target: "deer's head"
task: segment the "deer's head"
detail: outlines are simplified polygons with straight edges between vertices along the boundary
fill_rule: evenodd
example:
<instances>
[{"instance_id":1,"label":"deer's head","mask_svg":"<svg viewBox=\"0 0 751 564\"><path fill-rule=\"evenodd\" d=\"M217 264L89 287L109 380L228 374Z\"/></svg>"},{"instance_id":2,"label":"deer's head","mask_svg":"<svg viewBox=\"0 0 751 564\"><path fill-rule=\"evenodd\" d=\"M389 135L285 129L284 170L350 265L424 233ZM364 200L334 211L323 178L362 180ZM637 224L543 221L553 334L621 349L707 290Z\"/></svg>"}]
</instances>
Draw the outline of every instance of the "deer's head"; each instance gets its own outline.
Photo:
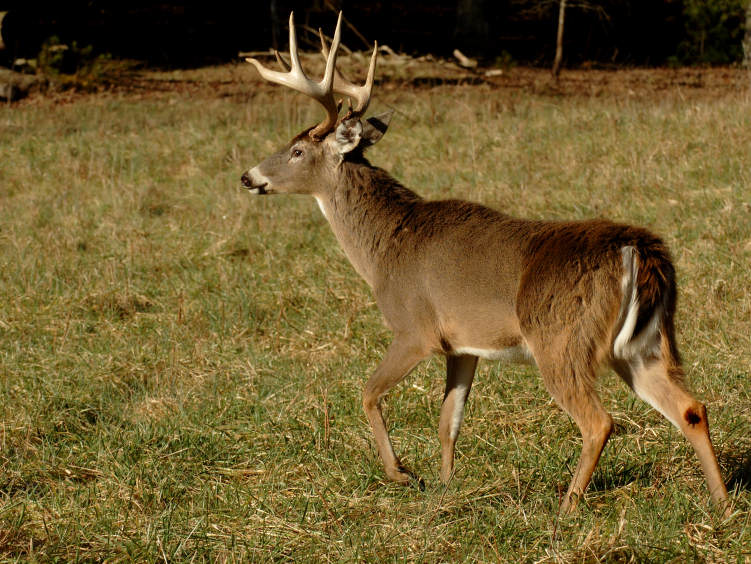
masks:
<instances>
[{"instance_id":1,"label":"deer's head","mask_svg":"<svg viewBox=\"0 0 751 564\"><path fill-rule=\"evenodd\" d=\"M319 29L323 54L326 60L325 74L319 83L306 77L299 60L292 12L289 21L290 65L276 52L277 59L284 72L274 71L264 67L256 60L251 58L245 59L254 65L263 78L273 83L281 84L312 97L326 109L326 117L317 125L302 132L283 148L243 174L241 178L242 184L253 194L286 193L303 193L317 195L333 183L339 166L344 160L361 154L364 149L378 141L384 135L392 112L365 120L362 117L370 102L377 56L377 43L374 49L366 81L363 86L357 86L345 80L336 69L336 59L340 40L341 12L339 16L330 51ZM335 93L346 96L356 104L339 120L339 106L334 98Z\"/></svg>"}]
</instances>

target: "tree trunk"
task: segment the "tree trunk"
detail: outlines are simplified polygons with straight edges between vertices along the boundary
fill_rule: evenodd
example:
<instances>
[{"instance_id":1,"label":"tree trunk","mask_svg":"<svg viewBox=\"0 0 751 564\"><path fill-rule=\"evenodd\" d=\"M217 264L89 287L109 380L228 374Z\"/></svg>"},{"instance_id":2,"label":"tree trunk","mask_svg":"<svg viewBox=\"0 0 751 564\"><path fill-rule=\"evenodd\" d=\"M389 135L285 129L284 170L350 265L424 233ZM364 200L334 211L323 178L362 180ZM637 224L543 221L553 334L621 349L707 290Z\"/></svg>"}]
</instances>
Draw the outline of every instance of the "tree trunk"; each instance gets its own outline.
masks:
<instances>
[{"instance_id":1,"label":"tree trunk","mask_svg":"<svg viewBox=\"0 0 751 564\"><path fill-rule=\"evenodd\" d=\"M751 0L747 1L746 13L745 32L743 44L744 56L744 67L751 70Z\"/></svg>"},{"instance_id":2,"label":"tree trunk","mask_svg":"<svg viewBox=\"0 0 751 564\"><path fill-rule=\"evenodd\" d=\"M490 42L490 28L488 14L491 0L457 0L456 23L454 38L457 47L472 56L485 52Z\"/></svg>"},{"instance_id":3,"label":"tree trunk","mask_svg":"<svg viewBox=\"0 0 751 564\"><path fill-rule=\"evenodd\" d=\"M557 36L556 47L556 52L552 70L553 79L557 82L559 75L562 62L563 52L563 41L564 25L566 4L566 0L560 0L559 7L559 12Z\"/></svg>"},{"instance_id":4,"label":"tree trunk","mask_svg":"<svg viewBox=\"0 0 751 564\"><path fill-rule=\"evenodd\" d=\"M2 11L1 13L0 11L0 51L5 49L5 45L3 40L2 31L2 26L3 20L5 16L7 13L6 11Z\"/></svg>"}]
</instances>

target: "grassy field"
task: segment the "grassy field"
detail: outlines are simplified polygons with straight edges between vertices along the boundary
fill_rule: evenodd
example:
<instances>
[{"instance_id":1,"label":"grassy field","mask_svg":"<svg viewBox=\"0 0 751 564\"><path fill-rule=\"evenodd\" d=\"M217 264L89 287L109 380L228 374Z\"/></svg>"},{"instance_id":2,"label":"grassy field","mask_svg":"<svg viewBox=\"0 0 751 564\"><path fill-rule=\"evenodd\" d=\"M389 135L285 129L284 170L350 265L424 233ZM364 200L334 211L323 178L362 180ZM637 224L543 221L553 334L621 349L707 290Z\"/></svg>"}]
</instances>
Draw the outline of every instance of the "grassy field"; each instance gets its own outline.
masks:
<instances>
[{"instance_id":1,"label":"grassy field","mask_svg":"<svg viewBox=\"0 0 751 564\"><path fill-rule=\"evenodd\" d=\"M397 451L427 483L424 492L386 483L360 403L360 390L390 339L370 294L341 253L313 199L251 196L239 188L239 174L320 117L318 107L301 97L255 83L249 68L230 68L228 81L199 85L201 75L159 77L161 89L32 100L0 108L0 560L389 562L562 561L751 561L751 101L747 88L714 93L679 84L652 91L598 92L449 85L415 89L384 83L371 110L397 109L390 132L369 157L427 198L459 197L483 202L515 215L536 218L609 218L652 227L671 245L679 275L679 337L690 384L709 408L713 438L736 512L726 521L712 511L696 457L678 432L626 389L612 373L603 374L599 389L617 425L578 513L561 518L557 509L581 448L578 430L546 394L535 370L481 362L458 445L456 476L447 488L440 485L437 419L443 388L444 360L424 362L387 400L385 410Z\"/></svg>"}]
</instances>

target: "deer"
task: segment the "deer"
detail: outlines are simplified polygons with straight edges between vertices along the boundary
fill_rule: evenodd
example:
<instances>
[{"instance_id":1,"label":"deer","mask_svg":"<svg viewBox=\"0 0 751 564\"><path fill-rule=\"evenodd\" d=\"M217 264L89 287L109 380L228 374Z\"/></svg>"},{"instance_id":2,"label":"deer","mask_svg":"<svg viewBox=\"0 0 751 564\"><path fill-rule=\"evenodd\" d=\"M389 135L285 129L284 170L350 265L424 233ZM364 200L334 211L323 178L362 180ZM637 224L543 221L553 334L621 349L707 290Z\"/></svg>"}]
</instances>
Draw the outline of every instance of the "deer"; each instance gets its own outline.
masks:
<instances>
[{"instance_id":1,"label":"deer","mask_svg":"<svg viewBox=\"0 0 751 564\"><path fill-rule=\"evenodd\" d=\"M604 409L595 387L601 369L611 367L637 396L653 407L680 431L696 452L713 503L727 508L728 495L710 437L706 407L688 391L675 338L676 272L664 241L646 229L599 219L579 221L550 221L519 219L482 205L457 199L429 201L402 185L386 171L370 164L364 152L384 136L394 111L365 119L373 88L378 48L375 43L364 86L346 80L336 68L342 17L340 12L330 48L319 30L326 67L320 82L307 77L299 60L293 13L289 16L289 63L276 51L281 71L270 70L253 58L247 58L263 79L309 96L325 108L324 120L294 137L285 147L242 174L240 183L254 195L303 194L313 196L353 268L369 286L393 338L380 363L363 388L362 403L387 478L401 484L423 484L396 456L381 409L381 400L423 360L435 353L446 356L446 383L439 419L441 454L440 480L448 485L454 473L455 447L479 358L536 365L549 394L577 425L583 440L578 462L558 510L572 513L584 493L615 424L612 416ZM347 97L351 104L341 117L336 95Z\"/></svg>"}]
</instances>

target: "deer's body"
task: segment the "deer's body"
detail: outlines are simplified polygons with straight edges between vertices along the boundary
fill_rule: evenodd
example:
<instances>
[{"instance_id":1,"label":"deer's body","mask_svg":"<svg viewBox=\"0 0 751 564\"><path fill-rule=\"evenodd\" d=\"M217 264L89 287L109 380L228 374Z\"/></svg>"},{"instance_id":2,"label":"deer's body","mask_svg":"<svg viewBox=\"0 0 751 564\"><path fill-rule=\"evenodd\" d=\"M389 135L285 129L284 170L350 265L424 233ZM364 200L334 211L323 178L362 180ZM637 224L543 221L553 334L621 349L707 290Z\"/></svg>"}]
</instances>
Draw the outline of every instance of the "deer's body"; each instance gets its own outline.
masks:
<instances>
[{"instance_id":1,"label":"deer's body","mask_svg":"<svg viewBox=\"0 0 751 564\"><path fill-rule=\"evenodd\" d=\"M362 161L342 163L340 175L329 192L315 197L352 265L371 287L388 326L393 330L417 333L422 344L432 352L448 354L473 354L488 359L529 358L525 334L547 328L557 332L576 329L567 325L573 319L600 323L600 340L592 344L599 360L607 359L607 349L615 338L614 329L624 298L622 290L623 248L634 247L657 257L655 276L662 279L665 294L674 292L673 270L662 242L646 230L604 221L566 222L529 221L515 218L478 204L460 200L427 201L398 183L389 174ZM581 311L587 311L590 315L581 319Z\"/></svg>"},{"instance_id":2,"label":"deer's body","mask_svg":"<svg viewBox=\"0 0 751 564\"><path fill-rule=\"evenodd\" d=\"M442 453L441 479L448 482L453 472L455 444L479 357L533 363L538 367L548 391L579 426L583 440L581 456L562 507L571 509L586 487L614 425L611 416L604 410L594 387L599 368L610 365L639 396L658 410L682 432L696 450L714 502L725 503L727 495L709 436L706 410L685 388L673 330L676 291L674 270L664 243L645 229L603 221L551 222L516 219L481 205L459 200L427 201L397 182L387 172L369 165L362 151L382 138L388 123L383 117L360 120L370 95L334 76L333 90L362 98L356 110L337 122L330 108L336 104L327 98L321 102L329 114L322 124L297 136L289 145L243 175L242 182L252 193L299 192L314 196L355 270L368 282L394 338L383 360L364 388L363 405L388 477L405 484L412 478L394 453L380 408L380 399L426 357L437 352L447 356L447 384L439 424ZM286 74L270 72L256 64L271 79L308 92L310 88L293 53L293 70ZM331 97L332 70L327 70L328 93ZM368 76L371 87L375 56ZM331 54L335 58L338 28Z\"/></svg>"}]
</instances>

